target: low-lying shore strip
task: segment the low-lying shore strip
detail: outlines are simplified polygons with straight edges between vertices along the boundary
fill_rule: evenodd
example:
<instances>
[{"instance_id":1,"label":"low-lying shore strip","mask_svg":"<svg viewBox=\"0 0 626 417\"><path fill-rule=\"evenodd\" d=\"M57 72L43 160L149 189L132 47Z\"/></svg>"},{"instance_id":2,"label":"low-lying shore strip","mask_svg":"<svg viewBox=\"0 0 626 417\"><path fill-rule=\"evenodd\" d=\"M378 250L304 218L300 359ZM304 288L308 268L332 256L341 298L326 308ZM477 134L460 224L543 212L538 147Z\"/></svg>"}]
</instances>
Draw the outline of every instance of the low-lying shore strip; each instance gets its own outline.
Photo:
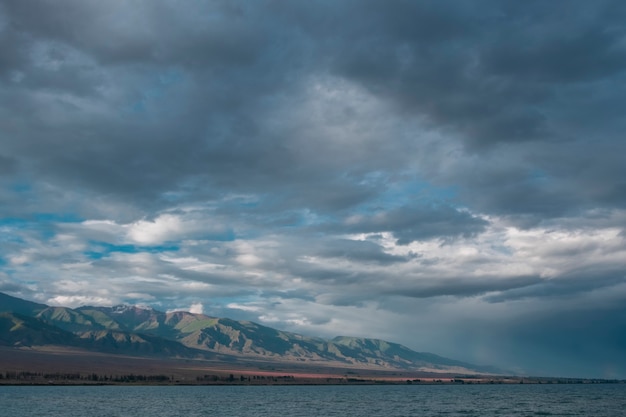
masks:
<instances>
[{"instance_id":1,"label":"low-lying shore strip","mask_svg":"<svg viewBox=\"0 0 626 417\"><path fill-rule=\"evenodd\" d=\"M99 374L95 373L85 374L74 372L45 373L33 371L9 371L0 373L0 385L81 385L85 386L110 385L246 385L381 385L397 385L402 384L431 385L502 384L603 384L614 383L625 384L625 380L565 378L503 376L452 376L408 379L400 377L387 377L360 375L302 374L293 374L287 375L279 373L263 372L226 373L221 372L198 375L194 379L190 378L170 376L162 374L149 375L137 374Z\"/></svg>"},{"instance_id":2,"label":"low-lying shore strip","mask_svg":"<svg viewBox=\"0 0 626 417\"><path fill-rule=\"evenodd\" d=\"M0 347L0 385L342 385L409 384L413 385L440 384L457 385L480 384L575 384L626 383L624 380L551 377L542 377L447 373L428 370L385 369L362 367L346 367L333 364L242 360L229 362L163 358L148 358L55 349L14 349Z\"/></svg>"}]
</instances>

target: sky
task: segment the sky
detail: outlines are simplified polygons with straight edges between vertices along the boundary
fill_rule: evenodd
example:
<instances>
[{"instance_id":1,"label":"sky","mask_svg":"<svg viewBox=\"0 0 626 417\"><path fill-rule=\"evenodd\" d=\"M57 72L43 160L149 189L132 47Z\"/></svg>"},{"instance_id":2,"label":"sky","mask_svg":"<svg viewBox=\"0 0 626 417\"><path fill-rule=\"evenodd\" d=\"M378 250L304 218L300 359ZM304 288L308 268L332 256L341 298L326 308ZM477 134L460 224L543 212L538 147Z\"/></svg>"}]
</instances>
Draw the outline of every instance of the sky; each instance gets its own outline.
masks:
<instances>
[{"instance_id":1,"label":"sky","mask_svg":"<svg viewBox=\"0 0 626 417\"><path fill-rule=\"evenodd\" d=\"M0 0L0 292L48 304L65 306L135 304L244 320L311 336L331 337L342 335L378 338L401 343L409 348L531 375L626 378L626 117L626 3L619 1L472 1L332 0L326 1Z\"/></svg>"}]
</instances>

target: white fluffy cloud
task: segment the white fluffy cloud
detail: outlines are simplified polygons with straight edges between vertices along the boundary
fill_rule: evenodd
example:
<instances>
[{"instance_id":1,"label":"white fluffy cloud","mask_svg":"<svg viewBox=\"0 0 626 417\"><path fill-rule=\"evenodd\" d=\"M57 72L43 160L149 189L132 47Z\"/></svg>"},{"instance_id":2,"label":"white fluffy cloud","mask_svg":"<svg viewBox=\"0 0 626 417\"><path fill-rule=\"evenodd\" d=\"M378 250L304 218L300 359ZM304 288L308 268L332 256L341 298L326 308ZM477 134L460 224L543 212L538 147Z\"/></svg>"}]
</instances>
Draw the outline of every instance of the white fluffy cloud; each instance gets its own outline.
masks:
<instances>
[{"instance_id":1,"label":"white fluffy cloud","mask_svg":"<svg viewBox=\"0 0 626 417\"><path fill-rule=\"evenodd\" d=\"M193 222L183 222L178 216L167 214L158 217L152 221L141 220L128 226L128 230L127 234L130 240L139 244L152 245L156 245L161 244L167 241L177 240L181 238L184 234L192 231L196 228Z\"/></svg>"},{"instance_id":2,"label":"white fluffy cloud","mask_svg":"<svg viewBox=\"0 0 626 417\"><path fill-rule=\"evenodd\" d=\"M203 312L204 308L202 303L200 302L196 302L198 303L193 303L189 308L189 312L195 314L203 314Z\"/></svg>"}]
</instances>

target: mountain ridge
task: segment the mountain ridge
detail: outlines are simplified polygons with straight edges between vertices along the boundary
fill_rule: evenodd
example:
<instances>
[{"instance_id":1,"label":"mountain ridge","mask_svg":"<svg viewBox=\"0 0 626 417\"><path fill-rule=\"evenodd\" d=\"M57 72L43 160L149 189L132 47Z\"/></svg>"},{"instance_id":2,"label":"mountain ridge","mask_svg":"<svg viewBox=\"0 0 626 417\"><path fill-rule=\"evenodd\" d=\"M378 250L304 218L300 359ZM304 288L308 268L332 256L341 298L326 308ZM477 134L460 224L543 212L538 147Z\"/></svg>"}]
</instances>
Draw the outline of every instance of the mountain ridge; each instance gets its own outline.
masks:
<instances>
[{"instance_id":1,"label":"mountain ridge","mask_svg":"<svg viewBox=\"0 0 626 417\"><path fill-rule=\"evenodd\" d=\"M231 361L241 359L266 360L280 362L320 364L331 364L337 366L411 370L448 371L471 373L499 373L495 368L474 365L426 352L416 352L402 345L378 339L338 336L329 340L279 330L253 322L214 317L182 311L162 312L151 308L123 305L109 307L95 306L82 306L74 309L67 307L47 306L0 293L0 344L16 347L48 345L52 344L102 352L139 356L150 356Z\"/></svg>"}]
</instances>

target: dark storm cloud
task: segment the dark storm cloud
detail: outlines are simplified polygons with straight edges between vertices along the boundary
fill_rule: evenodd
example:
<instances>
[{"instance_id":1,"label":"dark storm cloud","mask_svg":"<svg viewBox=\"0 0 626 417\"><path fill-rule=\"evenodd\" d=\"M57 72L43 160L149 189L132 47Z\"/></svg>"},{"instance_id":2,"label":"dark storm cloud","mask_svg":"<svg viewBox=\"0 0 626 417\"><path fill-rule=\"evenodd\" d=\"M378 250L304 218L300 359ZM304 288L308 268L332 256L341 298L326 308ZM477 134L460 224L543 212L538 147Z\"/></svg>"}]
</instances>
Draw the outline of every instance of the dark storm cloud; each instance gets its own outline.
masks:
<instances>
[{"instance_id":1,"label":"dark storm cloud","mask_svg":"<svg viewBox=\"0 0 626 417\"><path fill-rule=\"evenodd\" d=\"M623 4L602 2L594 6L579 1L576 5L582 9L577 14L568 11L567 16L574 19L559 20L563 15L563 5L555 3L536 4L537 8L529 9L513 6L508 11L514 22L485 55L485 65L491 72L501 76L513 76L517 79L525 81L572 83L597 80L621 73L626 67L626 60L622 40L625 33L620 21L625 11ZM551 22L561 23L550 27Z\"/></svg>"},{"instance_id":2,"label":"dark storm cloud","mask_svg":"<svg viewBox=\"0 0 626 417\"><path fill-rule=\"evenodd\" d=\"M501 142L550 138L556 133L546 129L549 116L563 85L574 82L596 82L622 73L626 67L623 41L624 32L618 23L625 10L615 2L599 2L591 5L587 2L577 2L577 11L567 11L567 18L563 19L563 5L559 3L535 3L521 7L512 2L479 2L471 7L448 2L424 2L414 3L398 1L384 4L376 2L361 11L371 26L355 24L351 29L363 35L338 58L337 67L340 72L382 93L386 93L410 110L433 118L435 122L454 127L467 134L468 143L473 146L491 146Z\"/></svg>"},{"instance_id":3,"label":"dark storm cloud","mask_svg":"<svg viewBox=\"0 0 626 417\"><path fill-rule=\"evenodd\" d=\"M360 10L370 25L349 27L357 33L335 61L335 70L378 94L385 95L408 114L428 120L437 126L451 129L459 134L468 152L483 154L486 158L478 169L490 176L491 157L516 159L521 156L523 165L509 168L511 174L533 177L532 169L544 171L550 179L546 184L509 183L496 177L493 186L485 189L473 174L464 170L452 171L450 181L467 185L464 197L488 211L541 216L560 216L593 206L600 198L618 207L624 196L623 189L605 187L619 177L625 177L624 165L613 159L614 153L601 145L607 140L618 154L624 151L623 141L616 142L615 134L623 129L621 118L612 115L615 108L623 105L625 60L624 31L619 22L625 15L624 7L617 2L579 3L569 5L563 19L563 4L539 2L520 6L512 2L482 2L470 9L454 3L445 4L392 2L393 6L380 4ZM594 132L576 133L568 128L573 124L594 126ZM575 186L571 176L576 177L585 171L584 187ZM438 24L445 28L445 36L427 29ZM432 24L420 25L420 18L433 16ZM594 172L597 165L610 172Z\"/></svg>"},{"instance_id":4,"label":"dark storm cloud","mask_svg":"<svg viewBox=\"0 0 626 417\"><path fill-rule=\"evenodd\" d=\"M17 167L17 163L15 159L14 158L6 157L0 154L0 175L6 175L13 174L15 171Z\"/></svg>"},{"instance_id":5,"label":"dark storm cloud","mask_svg":"<svg viewBox=\"0 0 626 417\"><path fill-rule=\"evenodd\" d=\"M18 41L10 45L5 56L17 50L22 59L12 59L7 70L15 80L3 93L11 107L6 109L12 124L23 124L24 128L8 138L17 154L26 154L44 174L88 188L95 187L105 192L153 199L166 190L176 189L183 182L198 176L221 187L243 186L265 169L271 178L279 165L271 162L274 155L271 144L258 140L254 104L260 94L270 93L285 83L273 69L272 45L265 37L264 20L230 11L208 25L200 25L193 31L188 30L197 18L193 12L184 13L160 3L145 4L145 14L119 3L113 9L89 2L68 3L65 8L48 2L28 5L11 1L6 7L9 17L5 31L14 34ZM229 7L209 7L196 12L213 18ZM33 96L34 89L53 96ZM275 154L276 158L289 161L289 155ZM159 119L143 118L154 111ZM88 101L76 102L68 94ZM257 62L258 55L263 55L266 62ZM163 33L162 27L170 27L169 33ZM132 12L121 17L117 13Z\"/></svg>"},{"instance_id":6,"label":"dark storm cloud","mask_svg":"<svg viewBox=\"0 0 626 417\"><path fill-rule=\"evenodd\" d=\"M502 323L493 327L494 335L488 340L494 360L503 360L525 370L527 374L572 377L580 375L596 375L603 378L618 378L626 372L626 362L622 353L626 347L626 313L622 305L609 305L592 309L570 309L545 312L530 313L512 323ZM473 337L460 329L461 337Z\"/></svg>"},{"instance_id":7,"label":"dark storm cloud","mask_svg":"<svg viewBox=\"0 0 626 417\"><path fill-rule=\"evenodd\" d=\"M347 260L353 262L362 262L367 263L371 262L385 265L402 262L406 262L411 257L392 255L384 252L382 247L375 243L366 241L359 241L344 239L337 239L335 240L323 242L323 247L315 253L319 256L329 258L338 258Z\"/></svg>"},{"instance_id":8,"label":"dark storm cloud","mask_svg":"<svg viewBox=\"0 0 626 417\"><path fill-rule=\"evenodd\" d=\"M488 224L485 220L476 217L467 212L461 211L449 206L423 207L409 207L411 206L370 215L355 215L347 219L341 224L326 225L327 228L348 233L369 233L392 232L398 244L404 245L417 240L425 240L438 237L443 238L468 237L482 232Z\"/></svg>"},{"instance_id":9,"label":"dark storm cloud","mask_svg":"<svg viewBox=\"0 0 626 417\"><path fill-rule=\"evenodd\" d=\"M497 280L491 279L481 279L473 277L469 277L464 279L437 279L412 286L408 288L395 288L390 291L391 294L417 298L425 298L443 296L452 296L461 297L474 296L492 292L505 292L523 289L537 285L542 282L542 278L535 276L519 276L517 277L501 278Z\"/></svg>"},{"instance_id":10,"label":"dark storm cloud","mask_svg":"<svg viewBox=\"0 0 626 417\"><path fill-rule=\"evenodd\" d=\"M496 295L486 297L486 300L493 302L503 302L520 299L554 298L565 297L570 297L577 294L589 292L605 288L609 288L626 283L626 275L623 269L623 265L612 265L591 265L579 269L568 271L560 276L549 279L539 280L532 282L525 286L507 288L503 292Z\"/></svg>"},{"instance_id":11,"label":"dark storm cloud","mask_svg":"<svg viewBox=\"0 0 626 417\"><path fill-rule=\"evenodd\" d=\"M378 93L384 94L401 105L405 111L424 117L438 125L448 126L465 133L468 145L481 147L500 142L536 139L542 128L543 118L534 108L527 106L534 99L533 93L510 84L507 80L496 80L490 72L484 69L482 56L500 32L508 31L508 23L498 16L498 11L487 7L477 10L466 10L450 3L439 7L431 3L414 3L396 2L397 7L375 6L365 12L373 23L373 28L360 27L362 37L354 39L356 45L345 45L346 53L339 55L335 64L338 72L365 85ZM439 36L438 30L428 31L433 27L448 27L456 30L444 30L445 36ZM540 96L545 93L534 87L534 96ZM395 10L391 12L375 13L381 9ZM429 24L419 25L422 17Z\"/></svg>"},{"instance_id":12,"label":"dark storm cloud","mask_svg":"<svg viewBox=\"0 0 626 417\"><path fill-rule=\"evenodd\" d=\"M558 216L602 199L617 204L625 199L623 187L609 187L590 197L589 190L607 182L609 172L591 172L583 189L571 189L563 171L575 157L602 158L611 154L602 148L550 146L545 142L579 142L561 128L573 112L586 105L584 95L571 105L562 101L569 93L622 76L625 63L619 19L624 9L614 2L580 3L561 18L559 5L536 3L521 8L513 2L485 2L472 6L446 2L375 2L331 4L303 5L285 3L227 4L219 2L194 5L189 9L158 2L106 5L91 2L66 2L63 7L44 1L35 3L6 2L4 32L9 40L3 53L5 73L14 80L3 90L6 114L23 126L6 140L17 158L27 158L43 173L86 188L153 201L165 190L179 190L186 182L196 180L220 189L279 193L285 205L324 209L349 208L374 197L379 190L337 180L347 169L363 173L390 168L384 159L392 156L384 151L376 161L373 149L368 158L349 166L349 147L334 155L336 162L319 170L330 149L319 148L320 154L299 155L292 135L267 129L266 117L276 117L271 108L286 105L310 74L334 74L358 83L368 90L397 104L403 117L425 120L435 129L454 129L470 152L488 152L497 145L520 147L501 156L526 155L525 167L509 167L510 174L528 176L529 167L540 169L552 178L551 186L497 181L485 189L479 177L451 169L443 182L466 185L462 195L483 209L501 214ZM33 96L34 91L58 92L100 102L105 107L94 112L64 96L50 97ZM614 108L620 89L599 86L596 105ZM624 176L623 165L614 160L607 164L611 177ZM384 138L396 143L393 151L415 147L405 139ZM530 141L541 156L535 160L523 143ZM616 126L613 120L602 129L609 131ZM342 17L349 11L354 17L346 22ZM485 175L493 175L488 166L483 168ZM119 114L123 108L131 109L128 115ZM434 173L422 172L427 179Z\"/></svg>"},{"instance_id":13,"label":"dark storm cloud","mask_svg":"<svg viewBox=\"0 0 626 417\"><path fill-rule=\"evenodd\" d=\"M18 34L31 35L30 40L47 39L66 43L89 53L104 65L143 64L155 63L165 65L173 63L194 66L199 64L214 65L245 65L253 63L262 52L258 48L265 43L258 29L266 22L254 20L254 7L214 2L199 3L184 9L168 2L140 2L134 6L122 3L105 5L94 2L70 1L63 1L63 8L57 2L39 1L29 4L11 1L5 7L11 18L10 22Z\"/></svg>"}]
</instances>

